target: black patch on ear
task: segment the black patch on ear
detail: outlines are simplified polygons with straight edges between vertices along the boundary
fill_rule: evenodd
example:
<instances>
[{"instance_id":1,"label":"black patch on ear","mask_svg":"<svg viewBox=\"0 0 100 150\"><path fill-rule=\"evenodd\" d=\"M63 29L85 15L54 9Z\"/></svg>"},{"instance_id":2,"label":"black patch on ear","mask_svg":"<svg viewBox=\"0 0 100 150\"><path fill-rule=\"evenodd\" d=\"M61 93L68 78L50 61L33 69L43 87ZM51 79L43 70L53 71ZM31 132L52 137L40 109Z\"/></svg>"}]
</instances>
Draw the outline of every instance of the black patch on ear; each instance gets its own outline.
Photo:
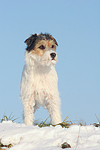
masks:
<instances>
[{"instance_id":1,"label":"black patch on ear","mask_svg":"<svg viewBox=\"0 0 100 150\"><path fill-rule=\"evenodd\" d=\"M38 34L34 34L32 35L27 39L23 42L27 44L27 46L26 50L30 52L33 48L34 50L35 42L38 36L36 35Z\"/></svg>"}]
</instances>

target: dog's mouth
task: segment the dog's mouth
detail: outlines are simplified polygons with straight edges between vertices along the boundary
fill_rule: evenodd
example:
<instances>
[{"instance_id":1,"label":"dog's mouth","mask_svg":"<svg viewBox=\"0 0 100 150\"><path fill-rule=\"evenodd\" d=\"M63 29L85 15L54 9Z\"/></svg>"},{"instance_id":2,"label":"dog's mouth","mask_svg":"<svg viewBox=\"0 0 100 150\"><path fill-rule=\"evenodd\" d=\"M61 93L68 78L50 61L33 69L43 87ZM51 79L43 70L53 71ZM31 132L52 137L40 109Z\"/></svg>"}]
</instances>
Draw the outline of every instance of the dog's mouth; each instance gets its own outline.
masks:
<instances>
[{"instance_id":1,"label":"dog's mouth","mask_svg":"<svg viewBox=\"0 0 100 150\"><path fill-rule=\"evenodd\" d=\"M51 60L55 60L53 57Z\"/></svg>"}]
</instances>

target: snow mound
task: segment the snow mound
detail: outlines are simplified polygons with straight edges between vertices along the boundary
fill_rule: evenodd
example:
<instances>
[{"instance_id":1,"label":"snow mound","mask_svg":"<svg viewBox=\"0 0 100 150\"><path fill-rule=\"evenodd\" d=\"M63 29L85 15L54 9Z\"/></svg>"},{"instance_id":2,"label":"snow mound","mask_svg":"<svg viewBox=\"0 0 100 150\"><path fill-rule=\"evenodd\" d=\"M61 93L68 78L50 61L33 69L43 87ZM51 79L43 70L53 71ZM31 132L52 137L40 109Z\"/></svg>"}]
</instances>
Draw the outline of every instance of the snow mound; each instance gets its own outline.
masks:
<instances>
[{"instance_id":1,"label":"snow mound","mask_svg":"<svg viewBox=\"0 0 100 150\"><path fill-rule=\"evenodd\" d=\"M0 141L3 145L7 145L12 144L13 146L9 149L12 150L60 150L62 149L61 146L62 143L66 142L71 145L71 148L68 149L75 150L100 150L100 129L99 127L95 127L92 125L87 126L83 126L73 125L68 128L69 129L60 127L62 126L51 127L53 126L40 128L37 126L27 126L23 124L15 123L10 122L12 121L5 121L2 123L0 123Z\"/></svg>"}]
</instances>

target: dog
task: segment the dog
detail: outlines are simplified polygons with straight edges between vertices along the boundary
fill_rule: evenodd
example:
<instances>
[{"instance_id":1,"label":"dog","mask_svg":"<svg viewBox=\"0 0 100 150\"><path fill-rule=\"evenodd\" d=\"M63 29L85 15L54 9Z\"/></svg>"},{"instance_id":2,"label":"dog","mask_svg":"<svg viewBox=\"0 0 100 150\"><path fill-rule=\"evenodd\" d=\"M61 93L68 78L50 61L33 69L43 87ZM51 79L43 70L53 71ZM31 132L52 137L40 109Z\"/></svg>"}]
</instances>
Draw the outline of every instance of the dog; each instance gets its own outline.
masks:
<instances>
[{"instance_id":1,"label":"dog","mask_svg":"<svg viewBox=\"0 0 100 150\"><path fill-rule=\"evenodd\" d=\"M26 51L25 54L25 63L22 75L21 82L21 99L23 107L23 115L24 123L27 125L31 125L33 124L34 114L37 108L38 110L39 106L42 106L47 109L50 116L51 124L57 124L61 123L60 99L58 89L58 79L57 74L54 67L57 62L58 61L57 56L56 48L58 45L57 41L51 35L47 33L43 34L44 33L36 34L37 33L33 34L28 38L24 41L27 45Z\"/></svg>"}]
</instances>

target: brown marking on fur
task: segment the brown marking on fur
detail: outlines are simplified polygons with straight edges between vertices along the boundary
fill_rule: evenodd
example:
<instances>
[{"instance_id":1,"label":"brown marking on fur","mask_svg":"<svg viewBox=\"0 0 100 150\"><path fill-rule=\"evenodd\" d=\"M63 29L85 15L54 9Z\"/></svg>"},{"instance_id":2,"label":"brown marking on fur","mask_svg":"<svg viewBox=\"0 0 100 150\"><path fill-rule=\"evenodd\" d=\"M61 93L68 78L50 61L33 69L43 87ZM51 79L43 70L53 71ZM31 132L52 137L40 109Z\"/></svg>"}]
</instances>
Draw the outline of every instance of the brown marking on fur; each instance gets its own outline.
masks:
<instances>
[{"instance_id":1,"label":"brown marking on fur","mask_svg":"<svg viewBox=\"0 0 100 150\"><path fill-rule=\"evenodd\" d=\"M36 44L34 50L31 52L34 54L38 54L36 55L42 56L45 52L47 50L51 50L51 49L55 51L56 51L56 46L54 42L55 41L49 40L42 40ZM39 48L42 44L45 48L44 50L43 48L43 50ZM54 47L52 49L52 44Z\"/></svg>"}]
</instances>

